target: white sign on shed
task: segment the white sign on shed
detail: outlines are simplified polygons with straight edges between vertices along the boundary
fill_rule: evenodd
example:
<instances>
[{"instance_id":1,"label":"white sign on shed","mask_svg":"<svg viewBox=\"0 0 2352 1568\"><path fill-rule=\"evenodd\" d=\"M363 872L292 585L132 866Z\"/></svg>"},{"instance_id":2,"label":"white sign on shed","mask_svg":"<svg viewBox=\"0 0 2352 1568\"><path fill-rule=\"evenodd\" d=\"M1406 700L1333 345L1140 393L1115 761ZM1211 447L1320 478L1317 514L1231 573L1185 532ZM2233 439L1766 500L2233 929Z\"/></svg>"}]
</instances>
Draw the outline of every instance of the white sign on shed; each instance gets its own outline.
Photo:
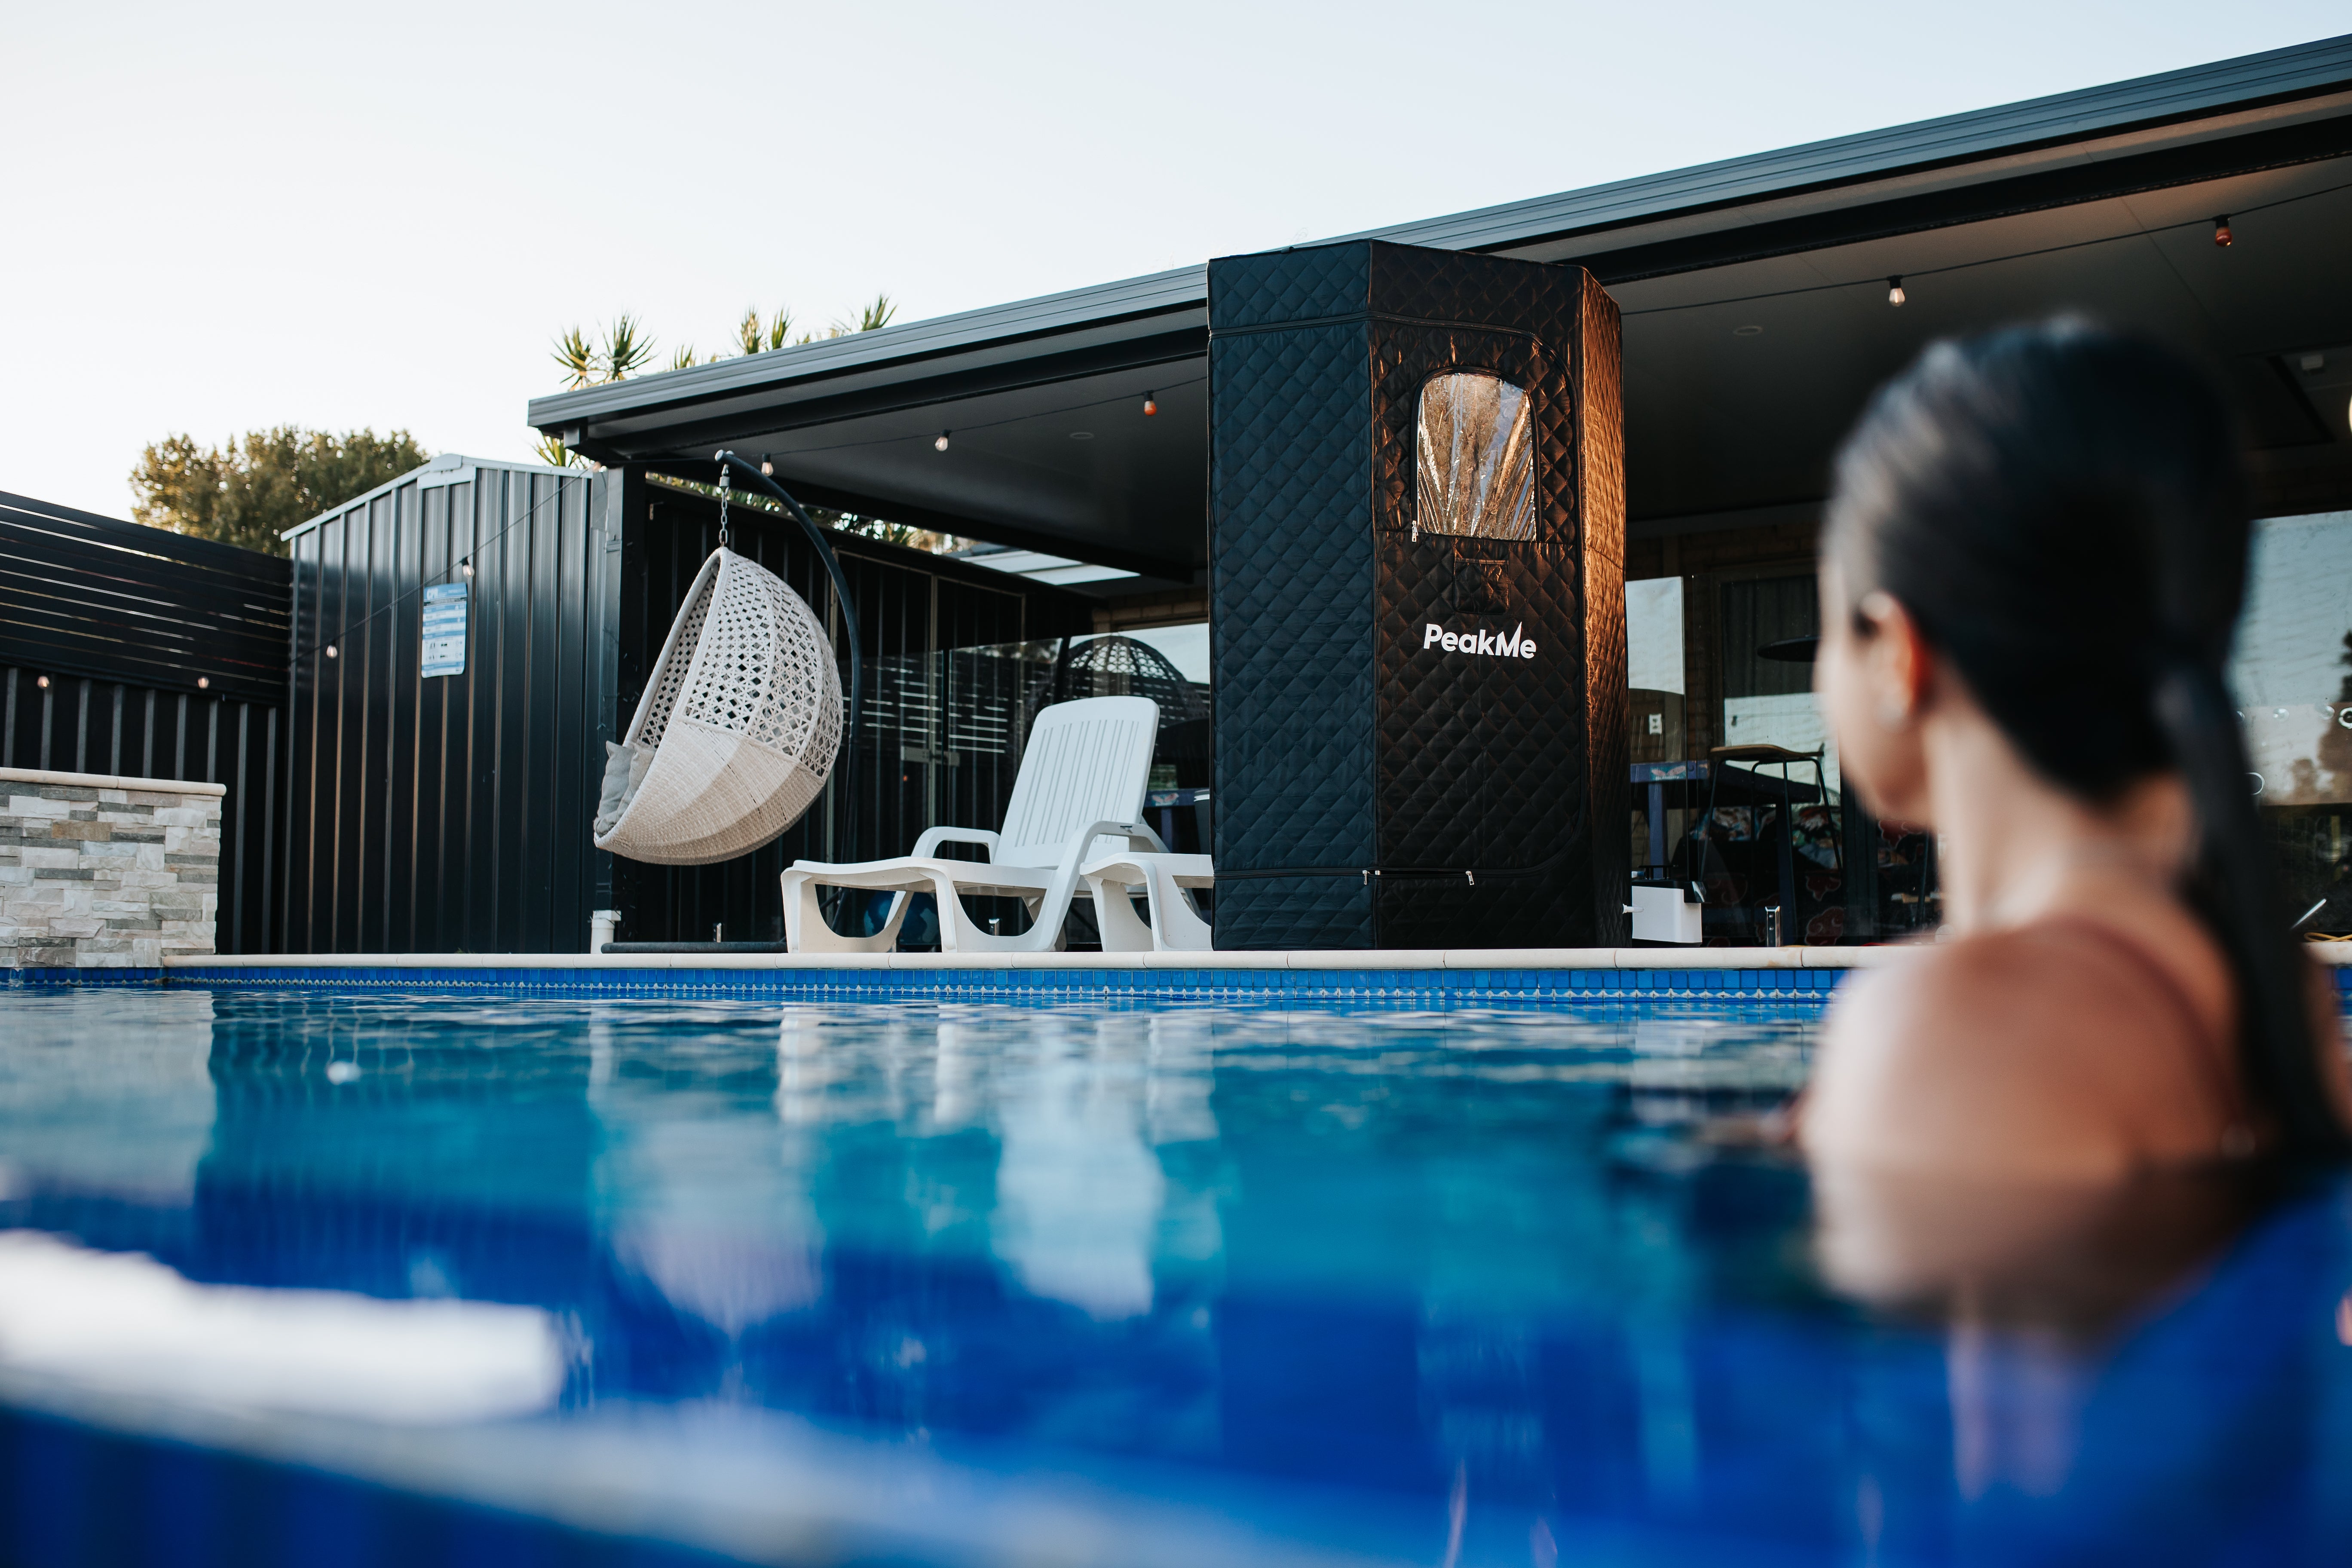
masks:
<instances>
[{"instance_id":1,"label":"white sign on shed","mask_svg":"<svg viewBox=\"0 0 2352 1568\"><path fill-rule=\"evenodd\" d=\"M426 678L460 675L465 672L466 659L468 584L457 582L427 586L424 591L422 613L422 675Z\"/></svg>"}]
</instances>

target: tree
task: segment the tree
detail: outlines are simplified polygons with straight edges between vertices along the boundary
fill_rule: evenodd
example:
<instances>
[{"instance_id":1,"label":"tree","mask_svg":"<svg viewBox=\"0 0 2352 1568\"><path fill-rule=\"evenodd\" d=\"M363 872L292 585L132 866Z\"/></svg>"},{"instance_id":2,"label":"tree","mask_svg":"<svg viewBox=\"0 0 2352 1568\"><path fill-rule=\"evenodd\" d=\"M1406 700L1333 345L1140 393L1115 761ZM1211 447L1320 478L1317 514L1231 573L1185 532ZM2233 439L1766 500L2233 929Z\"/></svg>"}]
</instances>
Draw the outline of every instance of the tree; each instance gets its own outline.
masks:
<instances>
[{"instance_id":1,"label":"tree","mask_svg":"<svg viewBox=\"0 0 2352 1568\"><path fill-rule=\"evenodd\" d=\"M336 434L289 426L246 433L216 447L201 447L187 435L175 433L146 447L131 476L134 518L142 523L282 556L288 552L278 534L425 463L429 456L404 429L379 437L372 428Z\"/></svg>"}]
</instances>

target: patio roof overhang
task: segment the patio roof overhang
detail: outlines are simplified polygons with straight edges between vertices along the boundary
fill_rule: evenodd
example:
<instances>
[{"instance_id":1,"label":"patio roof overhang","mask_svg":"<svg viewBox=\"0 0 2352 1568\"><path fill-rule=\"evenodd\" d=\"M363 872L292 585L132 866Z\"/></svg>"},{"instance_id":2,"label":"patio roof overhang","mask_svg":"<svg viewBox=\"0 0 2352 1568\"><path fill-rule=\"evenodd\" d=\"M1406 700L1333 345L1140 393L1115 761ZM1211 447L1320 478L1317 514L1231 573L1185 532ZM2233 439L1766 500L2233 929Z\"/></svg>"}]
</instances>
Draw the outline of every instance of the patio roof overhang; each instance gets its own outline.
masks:
<instances>
[{"instance_id":1,"label":"patio roof overhang","mask_svg":"<svg viewBox=\"0 0 2352 1568\"><path fill-rule=\"evenodd\" d=\"M2161 333L2208 357L2231 386L2261 466L2301 494L2352 491L2352 36L2156 77L1375 231L1376 237L1590 267L1624 309L1629 486L1635 536L1808 516L1825 490L1831 452L1870 391L1935 337L2069 309ZM803 499L1145 574L1127 591L1192 579L1206 562L1205 268L1192 268L533 400L529 420L597 459L688 467L722 445L764 457ZM2212 220L2227 214L2235 243L2216 246ZM1887 279L1904 277L1906 304L1890 307Z\"/></svg>"}]
</instances>

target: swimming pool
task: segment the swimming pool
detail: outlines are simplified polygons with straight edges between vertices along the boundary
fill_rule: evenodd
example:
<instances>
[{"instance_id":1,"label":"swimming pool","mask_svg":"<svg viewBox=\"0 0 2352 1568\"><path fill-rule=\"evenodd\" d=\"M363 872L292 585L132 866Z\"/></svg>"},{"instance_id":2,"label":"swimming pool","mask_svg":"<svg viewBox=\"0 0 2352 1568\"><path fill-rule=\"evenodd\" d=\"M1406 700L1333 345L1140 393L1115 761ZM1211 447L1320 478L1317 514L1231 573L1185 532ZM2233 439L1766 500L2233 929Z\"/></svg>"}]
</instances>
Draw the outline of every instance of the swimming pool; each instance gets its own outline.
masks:
<instances>
[{"instance_id":1,"label":"swimming pool","mask_svg":"<svg viewBox=\"0 0 2352 1568\"><path fill-rule=\"evenodd\" d=\"M2352 1210L2337 1187L2295 1191L2210 1230L2210 1245L2079 1312L1980 1311L1960 1323L1862 1308L1822 1284L1802 1172L1715 1131L1801 1084L1818 1005L1812 999L1622 1000L1402 1011L1304 1005L818 1002L180 987L0 994L0 1549L14 1562L978 1562L1516 1563L2334 1560L2352 1531Z\"/></svg>"}]
</instances>

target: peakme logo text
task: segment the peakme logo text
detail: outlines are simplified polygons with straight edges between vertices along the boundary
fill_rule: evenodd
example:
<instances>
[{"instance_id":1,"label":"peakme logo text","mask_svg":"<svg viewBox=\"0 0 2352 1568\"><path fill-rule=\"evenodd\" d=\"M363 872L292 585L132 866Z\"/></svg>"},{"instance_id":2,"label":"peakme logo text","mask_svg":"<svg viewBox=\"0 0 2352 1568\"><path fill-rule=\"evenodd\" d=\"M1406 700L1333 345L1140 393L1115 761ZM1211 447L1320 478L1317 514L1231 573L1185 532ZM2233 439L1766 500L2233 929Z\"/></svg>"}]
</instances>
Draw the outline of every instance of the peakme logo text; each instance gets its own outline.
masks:
<instances>
[{"instance_id":1,"label":"peakme logo text","mask_svg":"<svg viewBox=\"0 0 2352 1568\"><path fill-rule=\"evenodd\" d=\"M1537 652L1536 641L1522 635L1523 622L1507 635L1487 630L1450 632L1434 623L1426 623L1424 628L1423 649L1437 647L1446 652L1480 656L1532 659Z\"/></svg>"}]
</instances>

